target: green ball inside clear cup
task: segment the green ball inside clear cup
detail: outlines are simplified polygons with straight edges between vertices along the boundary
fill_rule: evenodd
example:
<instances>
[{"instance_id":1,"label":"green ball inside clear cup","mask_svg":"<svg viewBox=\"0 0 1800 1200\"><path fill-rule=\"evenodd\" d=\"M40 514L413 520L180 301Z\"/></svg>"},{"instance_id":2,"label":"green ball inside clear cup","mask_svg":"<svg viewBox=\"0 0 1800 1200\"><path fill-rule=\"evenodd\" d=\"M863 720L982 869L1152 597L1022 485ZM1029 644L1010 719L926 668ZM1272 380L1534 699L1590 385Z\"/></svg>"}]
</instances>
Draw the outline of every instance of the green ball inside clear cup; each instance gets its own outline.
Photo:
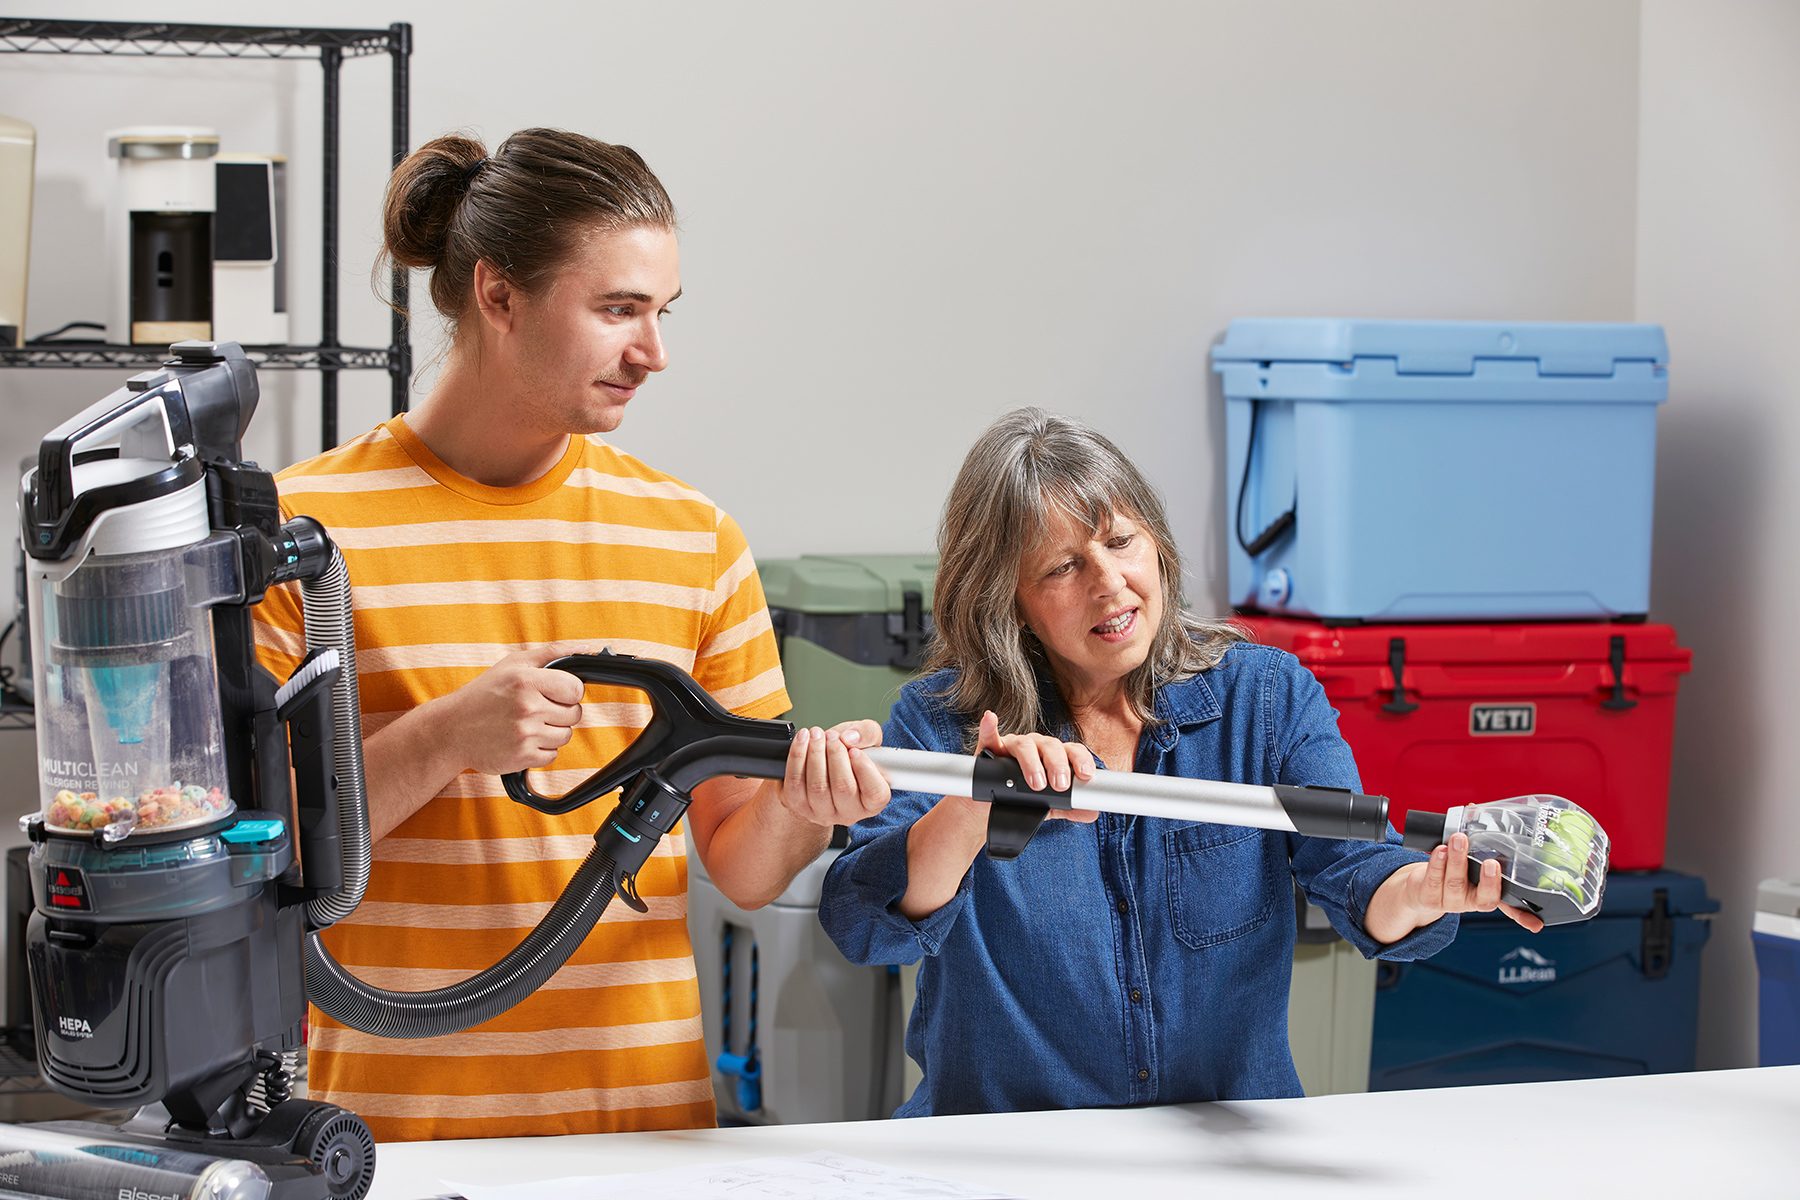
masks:
<instances>
[{"instance_id":1,"label":"green ball inside clear cup","mask_svg":"<svg viewBox=\"0 0 1800 1200\"><path fill-rule=\"evenodd\" d=\"M1551 890L1560 891L1569 895L1578 907L1586 902L1585 886L1583 881L1579 876L1563 870L1551 869L1540 873L1537 880L1537 887L1542 890Z\"/></svg>"}]
</instances>

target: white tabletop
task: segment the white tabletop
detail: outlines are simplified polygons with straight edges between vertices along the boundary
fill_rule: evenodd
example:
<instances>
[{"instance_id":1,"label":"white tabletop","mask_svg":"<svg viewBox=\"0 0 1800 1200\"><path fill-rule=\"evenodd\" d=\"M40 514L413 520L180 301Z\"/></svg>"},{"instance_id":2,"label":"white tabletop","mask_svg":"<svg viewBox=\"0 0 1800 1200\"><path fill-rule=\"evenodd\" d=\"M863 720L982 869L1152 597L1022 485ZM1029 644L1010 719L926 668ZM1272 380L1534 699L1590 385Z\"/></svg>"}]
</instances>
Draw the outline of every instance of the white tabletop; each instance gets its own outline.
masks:
<instances>
[{"instance_id":1,"label":"white tabletop","mask_svg":"<svg viewBox=\"0 0 1800 1200\"><path fill-rule=\"evenodd\" d=\"M1258 1196L1414 1196L1569 1197L1603 1195L1768 1198L1800 1195L1800 1066L1689 1074L1117 1110L1091 1110L695 1131L382 1145L371 1200L415 1200L445 1192L444 1181L503 1184L832 1151L927 1175L1040 1200L1092 1200L1125 1191L1132 1197L1254 1194Z\"/></svg>"}]
</instances>

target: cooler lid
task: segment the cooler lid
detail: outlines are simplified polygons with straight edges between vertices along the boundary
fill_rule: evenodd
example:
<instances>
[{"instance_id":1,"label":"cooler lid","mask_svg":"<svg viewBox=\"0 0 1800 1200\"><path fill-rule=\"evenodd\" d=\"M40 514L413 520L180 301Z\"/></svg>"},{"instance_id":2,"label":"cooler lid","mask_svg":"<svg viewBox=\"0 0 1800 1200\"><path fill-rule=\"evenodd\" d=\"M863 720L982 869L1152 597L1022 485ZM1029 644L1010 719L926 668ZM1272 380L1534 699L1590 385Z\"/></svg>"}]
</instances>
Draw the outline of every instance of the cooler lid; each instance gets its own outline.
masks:
<instances>
[{"instance_id":1,"label":"cooler lid","mask_svg":"<svg viewBox=\"0 0 1800 1200\"><path fill-rule=\"evenodd\" d=\"M1393 639L1404 638L1406 664L1506 665L1516 663L1609 662L1614 637L1623 637L1626 664L1667 663L1686 669L1692 652L1678 644L1675 631L1669 625L1627 622L1549 622L1329 625L1291 618L1253 616L1238 619L1261 641L1293 652L1308 666L1388 666Z\"/></svg>"},{"instance_id":2,"label":"cooler lid","mask_svg":"<svg viewBox=\"0 0 1800 1200\"><path fill-rule=\"evenodd\" d=\"M1666 891L1668 912L1672 916L1708 914L1719 911L1720 901L1708 896L1704 879L1670 871L1609 872L1600 913L1602 917L1642 917L1651 911L1657 890Z\"/></svg>"},{"instance_id":3,"label":"cooler lid","mask_svg":"<svg viewBox=\"0 0 1800 1200\"><path fill-rule=\"evenodd\" d=\"M758 566L769 607L814 614L903 613L907 591L919 592L924 612L931 609L937 561L934 555L874 554L833 556L811 555L760 562Z\"/></svg>"},{"instance_id":4,"label":"cooler lid","mask_svg":"<svg viewBox=\"0 0 1800 1200\"><path fill-rule=\"evenodd\" d=\"M1222 341L1211 350L1215 367L1236 362L1349 363L1357 359L1393 359L1396 373L1412 375L1474 375L1478 360L1535 361L1539 376L1611 376L1620 362L1648 362L1666 367L1668 355L1664 331L1659 325L1553 322L1410 321L1306 318L1254 318L1232 320Z\"/></svg>"},{"instance_id":5,"label":"cooler lid","mask_svg":"<svg viewBox=\"0 0 1800 1200\"><path fill-rule=\"evenodd\" d=\"M1761 881L1758 889L1757 906L1758 912L1793 918L1800 918L1800 878L1790 879L1772 879Z\"/></svg>"}]
</instances>

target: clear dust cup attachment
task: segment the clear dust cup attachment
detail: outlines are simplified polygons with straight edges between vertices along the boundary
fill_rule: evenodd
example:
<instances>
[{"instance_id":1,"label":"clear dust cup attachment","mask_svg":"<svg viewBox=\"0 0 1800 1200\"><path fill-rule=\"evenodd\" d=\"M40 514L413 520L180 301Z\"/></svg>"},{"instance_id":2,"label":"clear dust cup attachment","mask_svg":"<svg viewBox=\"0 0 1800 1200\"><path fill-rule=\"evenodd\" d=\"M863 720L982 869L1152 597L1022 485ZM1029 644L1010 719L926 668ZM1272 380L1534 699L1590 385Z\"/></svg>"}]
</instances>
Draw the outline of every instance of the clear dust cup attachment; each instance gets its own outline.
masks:
<instances>
[{"instance_id":1,"label":"clear dust cup attachment","mask_svg":"<svg viewBox=\"0 0 1800 1200\"><path fill-rule=\"evenodd\" d=\"M155 1197L170 1200L270 1200L274 1188L265 1171L250 1162L112 1139L99 1126L76 1132L25 1125L3 1125L0 1134L0 1197L34 1197L52 1200L117 1200L122 1197Z\"/></svg>"},{"instance_id":2,"label":"clear dust cup attachment","mask_svg":"<svg viewBox=\"0 0 1800 1200\"><path fill-rule=\"evenodd\" d=\"M177 830L219 821L235 809L224 789L226 774L209 608L217 590L210 579L216 552L211 542L142 554L88 555L75 570L59 577L40 574L32 591L41 811L49 830L119 839L137 831Z\"/></svg>"},{"instance_id":3,"label":"clear dust cup attachment","mask_svg":"<svg viewBox=\"0 0 1800 1200\"><path fill-rule=\"evenodd\" d=\"M1537 914L1548 925L1589 919L1599 911L1604 893L1610 844L1606 831L1583 808L1564 798L1551 795L1531 795L1453 808L1442 814L1416 809L1407 812L1404 842L1411 847L1430 851L1460 831L1468 837L1472 881L1480 861L1495 859L1501 863L1504 901Z\"/></svg>"}]
</instances>

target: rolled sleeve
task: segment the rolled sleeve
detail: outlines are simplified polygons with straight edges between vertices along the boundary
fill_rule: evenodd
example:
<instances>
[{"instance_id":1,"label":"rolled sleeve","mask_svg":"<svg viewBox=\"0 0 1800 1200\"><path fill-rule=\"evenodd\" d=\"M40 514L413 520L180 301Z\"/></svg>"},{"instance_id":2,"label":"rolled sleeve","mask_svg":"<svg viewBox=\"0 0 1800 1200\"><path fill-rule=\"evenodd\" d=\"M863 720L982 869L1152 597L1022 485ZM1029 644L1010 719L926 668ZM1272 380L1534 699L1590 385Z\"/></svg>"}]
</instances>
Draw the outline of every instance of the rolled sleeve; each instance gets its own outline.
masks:
<instances>
[{"instance_id":1,"label":"rolled sleeve","mask_svg":"<svg viewBox=\"0 0 1800 1200\"><path fill-rule=\"evenodd\" d=\"M918 922L906 918L898 909L908 883L907 846L908 826L889 830L847 849L828 871L819 910L823 928L847 959L859 965L907 964L937 953L971 895L972 871L965 873L953 899ZM916 795L905 792L895 800Z\"/></svg>"},{"instance_id":2,"label":"rolled sleeve","mask_svg":"<svg viewBox=\"0 0 1800 1200\"><path fill-rule=\"evenodd\" d=\"M1319 905L1332 919L1332 927L1367 959L1389 959L1397 964L1430 957L1453 941L1461 922L1454 912L1416 929L1401 939L1382 945L1364 930L1369 905L1387 878L1410 862L1424 862L1427 856L1393 843L1383 847L1339 841L1339 846L1353 847L1347 869L1333 874L1342 880L1343 895L1336 905Z\"/></svg>"},{"instance_id":3,"label":"rolled sleeve","mask_svg":"<svg viewBox=\"0 0 1800 1200\"><path fill-rule=\"evenodd\" d=\"M970 903L973 871L966 871L952 900L917 922L905 917L898 908L908 886L908 837L911 827L939 798L915 792L897 792L880 813L850 828L850 843L828 870L823 884L819 912L822 927L847 960L860 965L907 964L938 953L960 914ZM921 685L914 683L904 690L884 727L883 746L943 751L950 748L920 731L929 725L923 722L914 690Z\"/></svg>"}]
</instances>

